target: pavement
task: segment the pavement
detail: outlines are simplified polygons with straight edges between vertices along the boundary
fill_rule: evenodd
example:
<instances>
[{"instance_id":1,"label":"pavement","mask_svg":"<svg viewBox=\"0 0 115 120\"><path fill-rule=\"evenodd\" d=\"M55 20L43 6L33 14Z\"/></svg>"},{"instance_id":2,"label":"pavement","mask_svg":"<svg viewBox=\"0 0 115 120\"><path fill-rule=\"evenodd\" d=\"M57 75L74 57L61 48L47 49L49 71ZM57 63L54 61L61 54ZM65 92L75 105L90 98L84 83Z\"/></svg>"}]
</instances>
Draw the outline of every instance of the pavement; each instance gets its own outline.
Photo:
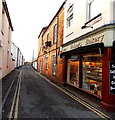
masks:
<instances>
[{"instance_id":1,"label":"pavement","mask_svg":"<svg viewBox=\"0 0 115 120\"><path fill-rule=\"evenodd\" d=\"M100 119L102 118L91 110L86 107L73 99L72 98L61 91L56 87L46 80L45 81L44 77L48 79L48 80L52 82L52 80L45 76L41 75L31 68L31 66L23 66L22 70L21 79L21 84L20 95L18 113L18 118L22 119L23 118L29 119L34 118L49 118L54 120L56 118L60 118L58 119L65 118L73 118L77 119L81 118ZM76 96L86 102L90 104L96 108L103 112L107 115L112 119L114 119L115 117L115 113L109 113L105 111L94 101L94 102L88 98L86 96L85 98L81 95L74 91L55 82L53 82L53 83ZM4 79L3 84L3 88L7 88L8 84L6 84L11 82L10 79L11 78L13 77L15 71L14 71L5 78ZM3 93L5 94L6 89L3 89ZM6 118L8 117L3 116Z\"/></svg>"}]
</instances>

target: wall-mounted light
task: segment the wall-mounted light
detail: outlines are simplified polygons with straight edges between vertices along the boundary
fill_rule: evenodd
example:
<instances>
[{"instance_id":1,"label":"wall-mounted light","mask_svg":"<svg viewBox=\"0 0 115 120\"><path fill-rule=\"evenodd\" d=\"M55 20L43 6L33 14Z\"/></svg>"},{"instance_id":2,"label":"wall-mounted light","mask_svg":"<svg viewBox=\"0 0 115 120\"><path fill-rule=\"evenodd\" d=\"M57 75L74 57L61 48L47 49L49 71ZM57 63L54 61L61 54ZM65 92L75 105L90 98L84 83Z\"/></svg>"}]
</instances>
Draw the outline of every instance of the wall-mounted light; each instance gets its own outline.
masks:
<instances>
[{"instance_id":1,"label":"wall-mounted light","mask_svg":"<svg viewBox=\"0 0 115 120\"><path fill-rule=\"evenodd\" d=\"M85 25L81 27L81 29L92 28L93 30L93 26L87 26Z\"/></svg>"}]
</instances>

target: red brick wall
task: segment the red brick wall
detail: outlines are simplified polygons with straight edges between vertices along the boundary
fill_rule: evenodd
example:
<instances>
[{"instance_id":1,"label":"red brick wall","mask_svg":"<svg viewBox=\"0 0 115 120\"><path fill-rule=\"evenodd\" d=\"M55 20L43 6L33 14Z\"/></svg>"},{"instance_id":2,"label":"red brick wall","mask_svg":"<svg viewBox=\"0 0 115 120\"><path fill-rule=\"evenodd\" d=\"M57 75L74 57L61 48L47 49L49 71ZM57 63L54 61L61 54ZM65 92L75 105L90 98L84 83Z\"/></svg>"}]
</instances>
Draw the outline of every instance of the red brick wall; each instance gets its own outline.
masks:
<instances>
[{"instance_id":1,"label":"red brick wall","mask_svg":"<svg viewBox=\"0 0 115 120\"><path fill-rule=\"evenodd\" d=\"M63 82L62 79L62 60L60 58L60 49L58 47L60 47L62 45L63 41L63 36L64 20L64 9L62 8L55 17L48 27L44 34L40 34L42 35L41 36L43 35L44 45L45 45L46 40L47 42L47 35L49 32L49 39L51 42L51 47L48 47L47 52L49 53L45 54L44 53L44 52L39 49L38 54L39 54L38 61L38 71L40 71L40 60L44 59L43 60L43 68L42 73L45 74L52 79L57 82L61 83ZM52 57L53 53L56 53L56 44L53 44L53 31L54 25L56 22L57 21L58 21L57 26L58 24L58 34L57 47L57 58L56 71L56 75L52 75ZM48 56L48 70L46 70L46 58L43 56L46 55ZM39 38L39 43L42 40L40 36ZM58 20L57 18L58 15Z\"/></svg>"}]
</instances>

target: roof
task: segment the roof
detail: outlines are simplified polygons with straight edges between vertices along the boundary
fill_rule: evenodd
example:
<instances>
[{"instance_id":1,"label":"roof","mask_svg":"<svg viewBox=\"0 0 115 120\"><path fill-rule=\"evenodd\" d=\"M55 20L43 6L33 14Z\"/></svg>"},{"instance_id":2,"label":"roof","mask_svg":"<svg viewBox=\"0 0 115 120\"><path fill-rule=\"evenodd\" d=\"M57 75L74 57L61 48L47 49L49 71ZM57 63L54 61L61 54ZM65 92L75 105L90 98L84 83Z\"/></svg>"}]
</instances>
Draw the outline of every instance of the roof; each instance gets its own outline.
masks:
<instances>
[{"instance_id":1,"label":"roof","mask_svg":"<svg viewBox=\"0 0 115 120\"><path fill-rule=\"evenodd\" d=\"M47 29L47 25L46 27L43 27L38 37L39 38L42 33L43 32Z\"/></svg>"},{"instance_id":2,"label":"roof","mask_svg":"<svg viewBox=\"0 0 115 120\"><path fill-rule=\"evenodd\" d=\"M51 21L47 27L45 27L45 29L44 34L46 30L47 32L47 30L55 18L58 14L65 4L67 0L65 0L62 4L61 6ZM38 37L39 38L43 30L44 29L42 29Z\"/></svg>"},{"instance_id":3,"label":"roof","mask_svg":"<svg viewBox=\"0 0 115 120\"><path fill-rule=\"evenodd\" d=\"M7 16L8 20L10 26L12 31L14 31L11 20L10 15L8 9L7 4L5 0L2 0L3 6Z\"/></svg>"}]
</instances>

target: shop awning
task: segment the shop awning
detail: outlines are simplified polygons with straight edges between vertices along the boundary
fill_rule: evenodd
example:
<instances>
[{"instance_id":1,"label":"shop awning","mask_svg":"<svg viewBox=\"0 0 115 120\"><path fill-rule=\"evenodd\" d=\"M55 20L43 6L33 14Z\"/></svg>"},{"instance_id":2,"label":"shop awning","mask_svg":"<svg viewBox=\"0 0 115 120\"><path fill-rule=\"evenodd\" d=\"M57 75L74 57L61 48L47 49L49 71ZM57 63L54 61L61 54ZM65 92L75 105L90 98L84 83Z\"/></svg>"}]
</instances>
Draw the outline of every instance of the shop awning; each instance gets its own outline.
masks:
<instances>
[{"instance_id":1,"label":"shop awning","mask_svg":"<svg viewBox=\"0 0 115 120\"><path fill-rule=\"evenodd\" d=\"M77 48L66 52L61 53L60 57L63 58L65 56L71 55L75 54L82 53L95 50L99 50L99 53L102 54L104 49L104 43L98 43L90 45Z\"/></svg>"}]
</instances>

